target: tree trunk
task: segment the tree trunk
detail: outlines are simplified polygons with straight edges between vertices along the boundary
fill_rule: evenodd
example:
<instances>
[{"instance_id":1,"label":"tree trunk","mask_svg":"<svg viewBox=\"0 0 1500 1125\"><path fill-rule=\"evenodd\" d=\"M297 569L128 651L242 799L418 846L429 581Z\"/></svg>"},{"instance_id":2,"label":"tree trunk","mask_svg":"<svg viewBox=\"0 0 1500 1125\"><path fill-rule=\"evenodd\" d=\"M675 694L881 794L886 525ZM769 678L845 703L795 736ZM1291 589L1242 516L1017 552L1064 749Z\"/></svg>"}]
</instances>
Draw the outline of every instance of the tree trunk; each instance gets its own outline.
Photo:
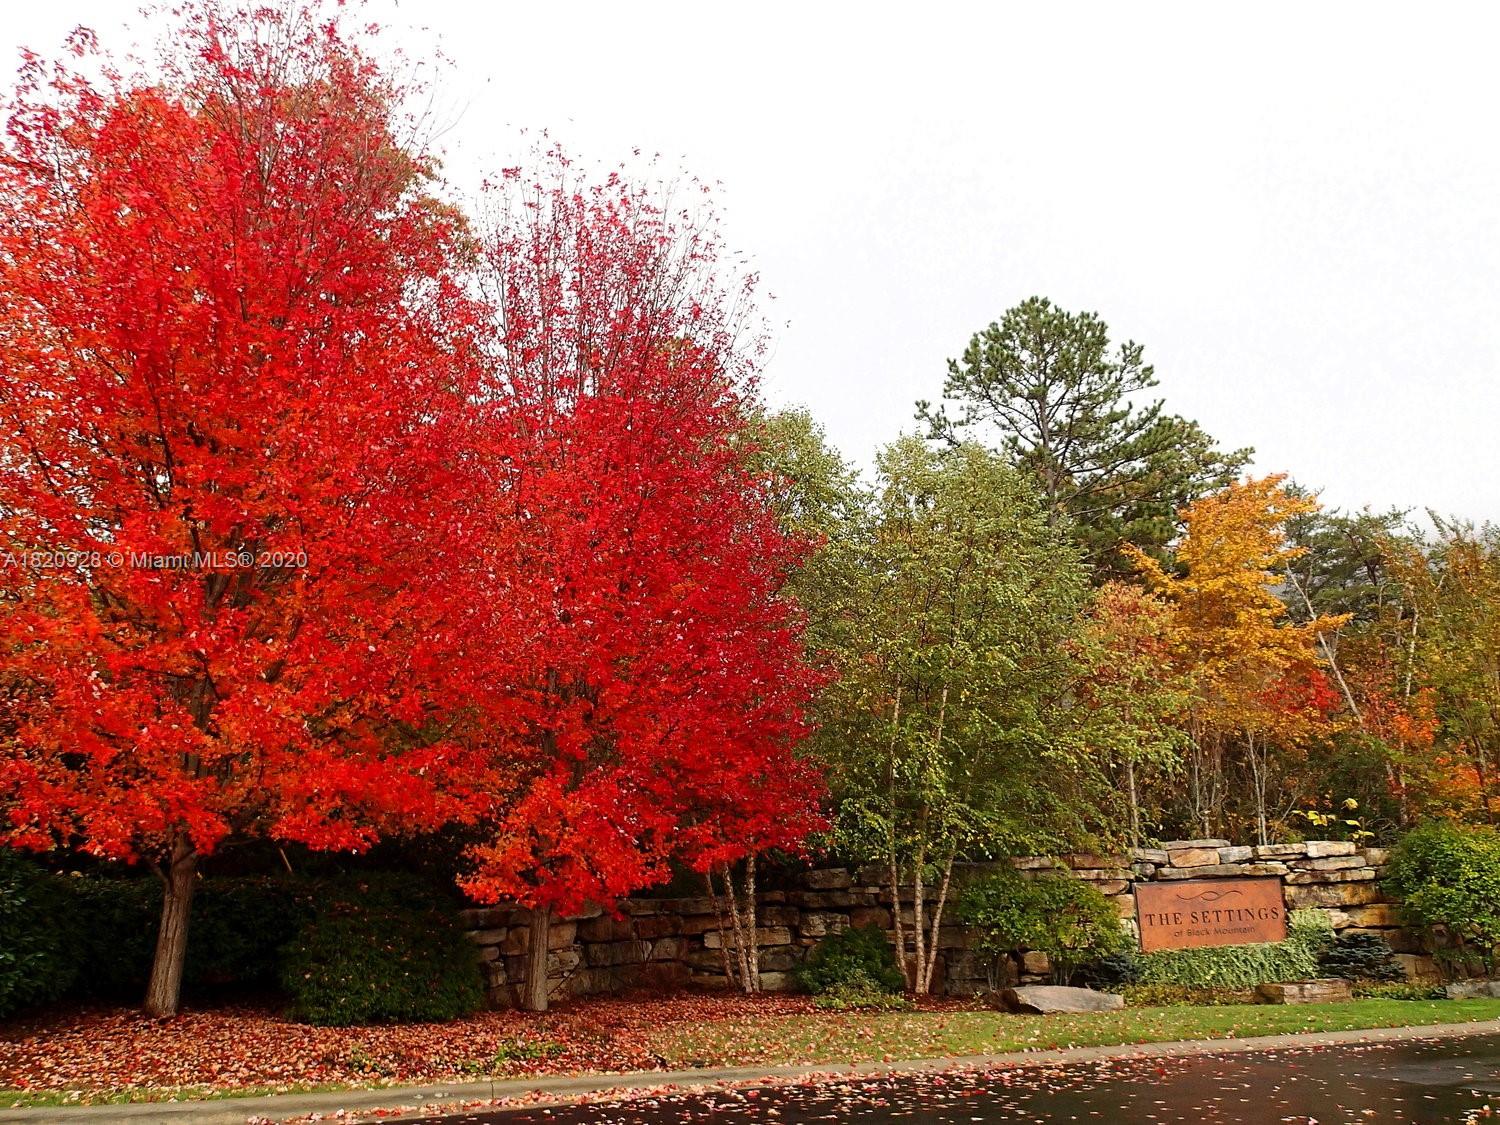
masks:
<instances>
[{"instance_id":1,"label":"tree trunk","mask_svg":"<svg viewBox=\"0 0 1500 1125\"><path fill-rule=\"evenodd\" d=\"M951 877L956 857L955 853L950 853L944 865L939 892L931 918L926 964L922 968L922 977L920 993L927 994L931 992L935 966L939 951L938 941L945 907L951 882Z\"/></svg>"},{"instance_id":2,"label":"tree trunk","mask_svg":"<svg viewBox=\"0 0 1500 1125\"><path fill-rule=\"evenodd\" d=\"M749 993L757 990L758 978L752 977L749 948L753 936L746 933L745 919L740 909L738 895L733 878L732 867L726 862L723 874L733 930L733 937L739 981L742 991Z\"/></svg>"},{"instance_id":3,"label":"tree trunk","mask_svg":"<svg viewBox=\"0 0 1500 1125\"><path fill-rule=\"evenodd\" d=\"M913 933L915 949L915 963L911 976L913 993L925 994L922 977L925 961L925 933L923 868L925 861L925 840L920 839L914 863L913 920ZM925 836L926 822L926 811L924 807L919 823L919 833Z\"/></svg>"},{"instance_id":4,"label":"tree trunk","mask_svg":"<svg viewBox=\"0 0 1500 1125\"><path fill-rule=\"evenodd\" d=\"M144 1004L145 1013L154 1017L172 1017L178 1013L192 899L196 880L198 855L185 838L179 838L174 845L169 865L160 873L163 884L163 902L156 948Z\"/></svg>"},{"instance_id":5,"label":"tree trunk","mask_svg":"<svg viewBox=\"0 0 1500 1125\"><path fill-rule=\"evenodd\" d=\"M748 945L748 966L747 991L758 994L761 990L759 948L756 876L756 853L752 850L746 858L745 888L746 910L746 934Z\"/></svg>"},{"instance_id":6,"label":"tree trunk","mask_svg":"<svg viewBox=\"0 0 1500 1125\"><path fill-rule=\"evenodd\" d=\"M541 1012L548 1010L548 969L551 917L550 908L532 908L529 919L529 940L525 976L520 1006L526 1011Z\"/></svg>"},{"instance_id":7,"label":"tree trunk","mask_svg":"<svg viewBox=\"0 0 1500 1125\"><path fill-rule=\"evenodd\" d=\"M1129 808L1129 816L1132 847L1141 847L1141 834L1140 813L1135 766L1133 758L1127 757L1125 761L1125 770Z\"/></svg>"},{"instance_id":8,"label":"tree trunk","mask_svg":"<svg viewBox=\"0 0 1500 1125\"><path fill-rule=\"evenodd\" d=\"M892 899L893 931L897 960L908 987L913 985L903 924L901 915L902 901L900 890L900 868L894 840L894 829L892 829L889 861Z\"/></svg>"},{"instance_id":9,"label":"tree trunk","mask_svg":"<svg viewBox=\"0 0 1500 1125\"><path fill-rule=\"evenodd\" d=\"M720 896L713 878L713 867L711 863L704 873L710 899L714 903L717 929L724 975L728 984L735 983L736 975L731 964L730 953L731 940L726 925L726 909L724 901ZM731 884L726 887L726 894L733 894L733 888Z\"/></svg>"}]
</instances>

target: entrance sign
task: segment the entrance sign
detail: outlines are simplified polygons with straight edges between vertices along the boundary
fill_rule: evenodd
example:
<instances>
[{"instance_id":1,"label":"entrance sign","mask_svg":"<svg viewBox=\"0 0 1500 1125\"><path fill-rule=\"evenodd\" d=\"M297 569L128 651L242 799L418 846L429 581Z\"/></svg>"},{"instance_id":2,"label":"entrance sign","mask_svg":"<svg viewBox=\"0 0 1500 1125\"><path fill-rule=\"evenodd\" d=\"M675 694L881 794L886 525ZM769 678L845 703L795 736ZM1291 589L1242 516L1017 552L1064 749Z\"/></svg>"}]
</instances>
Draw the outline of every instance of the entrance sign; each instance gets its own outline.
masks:
<instances>
[{"instance_id":1,"label":"entrance sign","mask_svg":"<svg viewBox=\"0 0 1500 1125\"><path fill-rule=\"evenodd\" d=\"M1282 941L1287 935L1287 915L1281 879L1276 876L1136 884L1135 891L1141 951Z\"/></svg>"}]
</instances>

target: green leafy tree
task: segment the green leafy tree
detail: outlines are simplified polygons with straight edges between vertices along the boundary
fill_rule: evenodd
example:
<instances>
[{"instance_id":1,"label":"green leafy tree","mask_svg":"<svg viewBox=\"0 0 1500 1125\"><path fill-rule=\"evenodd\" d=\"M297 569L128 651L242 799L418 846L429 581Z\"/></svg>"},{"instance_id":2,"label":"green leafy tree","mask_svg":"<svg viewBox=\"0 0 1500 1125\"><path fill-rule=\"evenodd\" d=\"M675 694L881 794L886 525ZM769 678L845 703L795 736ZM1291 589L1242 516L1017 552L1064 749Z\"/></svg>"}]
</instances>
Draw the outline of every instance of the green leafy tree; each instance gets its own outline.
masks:
<instances>
[{"instance_id":1,"label":"green leafy tree","mask_svg":"<svg viewBox=\"0 0 1500 1125\"><path fill-rule=\"evenodd\" d=\"M840 678L830 690L821 740L840 800L838 830L843 848L886 863L895 900L896 938L909 984L918 993L931 988L936 945L955 860L1064 847L1085 840L1104 785L1096 760L1073 738L1067 714L1077 658L1071 648L1088 595L1087 573L1063 523L1054 525L1030 481L1002 459L970 443L939 452L917 438L904 438L883 451L879 459L880 485L869 532L860 541L862 590L839 657ZM911 903L911 945L908 949L902 908ZM926 891L935 881L938 889L929 915Z\"/></svg>"},{"instance_id":2,"label":"green leafy tree","mask_svg":"<svg viewBox=\"0 0 1500 1125\"><path fill-rule=\"evenodd\" d=\"M1123 570L1115 549L1127 541L1160 558L1174 534L1176 511L1200 495L1228 484L1248 461L1250 449L1222 452L1196 422L1165 413L1161 399L1142 403L1138 397L1158 384L1152 367L1144 362L1142 346L1131 341L1112 348L1107 326L1095 313L1070 313L1034 296L973 337L959 359L950 361L941 404L918 403L918 417L942 440L985 440L1036 480L1054 523L1070 520L1091 564L1103 575Z\"/></svg>"},{"instance_id":3,"label":"green leafy tree","mask_svg":"<svg viewBox=\"0 0 1500 1125\"><path fill-rule=\"evenodd\" d=\"M1159 823L1162 818L1147 794L1161 789L1180 773L1182 754L1191 743L1183 726L1192 704L1193 672L1175 657L1180 642L1171 605L1134 585L1110 580L1098 588L1087 611L1082 632L1075 644L1081 666L1072 718L1086 744L1105 761L1111 773L1116 802L1123 802L1132 846L1144 843L1147 822Z\"/></svg>"},{"instance_id":4,"label":"green leafy tree","mask_svg":"<svg viewBox=\"0 0 1500 1125\"><path fill-rule=\"evenodd\" d=\"M1410 659L1415 678L1431 690L1440 727L1439 750L1451 756L1450 773L1473 790L1469 806L1480 818L1494 822L1500 797L1500 629L1500 528L1436 520L1436 535L1429 544L1392 546L1390 565L1404 588L1404 597L1411 610Z\"/></svg>"}]
</instances>

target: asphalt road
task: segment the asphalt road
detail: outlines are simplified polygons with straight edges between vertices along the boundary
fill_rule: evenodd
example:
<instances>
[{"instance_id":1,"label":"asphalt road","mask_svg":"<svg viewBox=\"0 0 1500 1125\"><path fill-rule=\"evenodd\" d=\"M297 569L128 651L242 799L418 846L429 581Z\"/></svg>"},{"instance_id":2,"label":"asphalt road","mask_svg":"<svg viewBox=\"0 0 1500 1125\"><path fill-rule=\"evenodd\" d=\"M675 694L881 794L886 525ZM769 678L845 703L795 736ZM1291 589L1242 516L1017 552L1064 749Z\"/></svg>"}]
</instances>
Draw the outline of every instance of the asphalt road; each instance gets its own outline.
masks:
<instances>
[{"instance_id":1,"label":"asphalt road","mask_svg":"<svg viewBox=\"0 0 1500 1125\"><path fill-rule=\"evenodd\" d=\"M428 1125L677 1125L692 1122L838 1122L1025 1123L1104 1122L1114 1125L1250 1125L1390 1122L1459 1125L1469 1112L1493 1103L1500 1110L1500 1034L1457 1039L1283 1050L1252 1054L1208 1055L1162 1059L1125 1059L1055 1066L809 1082L754 1090L678 1096L651 1096L590 1106L463 1114L421 1119Z\"/></svg>"}]
</instances>

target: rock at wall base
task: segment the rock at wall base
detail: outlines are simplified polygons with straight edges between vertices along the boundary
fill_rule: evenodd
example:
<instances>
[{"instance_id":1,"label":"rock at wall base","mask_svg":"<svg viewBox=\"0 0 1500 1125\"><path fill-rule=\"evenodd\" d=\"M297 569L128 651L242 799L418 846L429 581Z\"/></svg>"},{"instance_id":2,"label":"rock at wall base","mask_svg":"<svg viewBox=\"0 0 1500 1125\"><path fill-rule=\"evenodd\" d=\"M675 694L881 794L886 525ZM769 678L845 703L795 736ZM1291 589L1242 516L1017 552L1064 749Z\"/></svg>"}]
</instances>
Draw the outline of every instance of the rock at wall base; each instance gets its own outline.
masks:
<instances>
[{"instance_id":1,"label":"rock at wall base","mask_svg":"<svg viewBox=\"0 0 1500 1125\"><path fill-rule=\"evenodd\" d=\"M1072 1012L1113 1011L1124 1008L1124 998L1117 994L1094 991L1090 989L1051 985L1026 985L998 990L992 997L993 1005L1008 1012L1028 1014L1046 1014Z\"/></svg>"},{"instance_id":2,"label":"rock at wall base","mask_svg":"<svg viewBox=\"0 0 1500 1125\"><path fill-rule=\"evenodd\" d=\"M1276 1004L1301 1004L1349 1001L1353 999L1351 982L1341 978L1325 978L1306 981L1262 984L1256 987L1256 996L1261 1003Z\"/></svg>"},{"instance_id":3,"label":"rock at wall base","mask_svg":"<svg viewBox=\"0 0 1500 1125\"><path fill-rule=\"evenodd\" d=\"M1446 997L1451 1000L1463 1000L1479 998L1500 998L1500 981L1490 980L1464 980L1450 983L1445 988Z\"/></svg>"}]
</instances>

